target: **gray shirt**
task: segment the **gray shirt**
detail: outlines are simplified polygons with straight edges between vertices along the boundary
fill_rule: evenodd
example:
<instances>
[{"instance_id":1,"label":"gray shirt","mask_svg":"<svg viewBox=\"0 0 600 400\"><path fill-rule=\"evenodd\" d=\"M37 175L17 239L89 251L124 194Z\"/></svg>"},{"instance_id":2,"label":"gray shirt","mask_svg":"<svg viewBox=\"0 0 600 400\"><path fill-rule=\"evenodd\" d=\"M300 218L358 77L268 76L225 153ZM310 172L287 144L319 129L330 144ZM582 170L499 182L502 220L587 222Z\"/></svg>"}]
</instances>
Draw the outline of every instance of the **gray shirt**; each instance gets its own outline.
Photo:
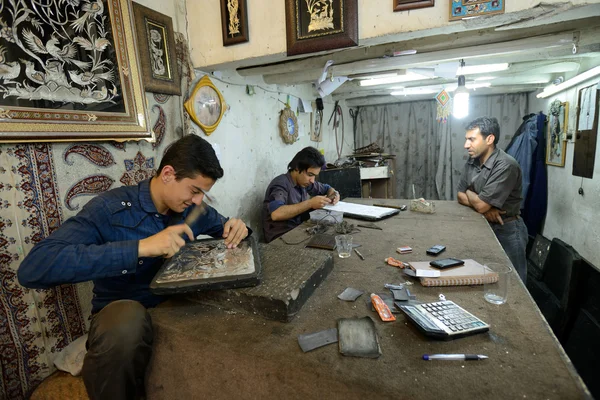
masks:
<instances>
[{"instance_id":1,"label":"gray shirt","mask_svg":"<svg viewBox=\"0 0 600 400\"><path fill-rule=\"evenodd\" d=\"M517 161L511 156L500 149L496 148L481 167L479 159L471 159L466 163L462 177L458 185L458 192L465 192L469 189L478 194L480 199L494 207L506 211L502 218L514 217L520 214L522 196L521 192L522 186L522 175L520 167Z\"/></svg>"},{"instance_id":2,"label":"gray shirt","mask_svg":"<svg viewBox=\"0 0 600 400\"><path fill-rule=\"evenodd\" d=\"M299 215L290 219L283 221L273 221L271 218L271 213L283 205L290 205L299 203L309 199L309 195L313 196L326 194L331 186L319 182L315 182L307 187L296 186L289 172L288 173L280 175L273 179L266 190L262 208L262 214L263 230L266 242L269 242L298 226L304 221L309 219L308 212Z\"/></svg>"}]
</instances>

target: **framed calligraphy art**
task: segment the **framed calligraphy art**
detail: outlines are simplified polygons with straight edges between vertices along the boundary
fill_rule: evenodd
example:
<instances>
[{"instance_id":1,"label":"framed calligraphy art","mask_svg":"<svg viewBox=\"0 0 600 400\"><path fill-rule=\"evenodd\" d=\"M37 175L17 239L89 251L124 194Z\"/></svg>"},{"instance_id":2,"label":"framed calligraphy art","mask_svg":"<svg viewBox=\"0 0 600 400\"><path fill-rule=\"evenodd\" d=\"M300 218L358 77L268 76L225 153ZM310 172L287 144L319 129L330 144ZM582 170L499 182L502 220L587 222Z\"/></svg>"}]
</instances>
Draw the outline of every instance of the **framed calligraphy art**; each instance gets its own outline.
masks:
<instances>
[{"instance_id":1,"label":"framed calligraphy art","mask_svg":"<svg viewBox=\"0 0 600 400\"><path fill-rule=\"evenodd\" d=\"M286 22L287 52L288 56L354 46L358 45L358 23L357 0L286 0Z\"/></svg>"},{"instance_id":2,"label":"framed calligraphy art","mask_svg":"<svg viewBox=\"0 0 600 400\"><path fill-rule=\"evenodd\" d=\"M248 24L246 0L220 0L221 4L221 16L222 28L223 46L227 46L247 42L249 41L248 30Z\"/></svg>"},{"instance_id":3,"label":"framed calligraphy art","mask_svg":"<svg viewBox=\"0 0 600 400\"><path fill-rule=\"evenodd\" d=\"M137 35L140 63L145 91L164 94L181 95L181 83L176 62L174 32L171 18L134 2L133 7Z\"/></svg>"}]
</instances>

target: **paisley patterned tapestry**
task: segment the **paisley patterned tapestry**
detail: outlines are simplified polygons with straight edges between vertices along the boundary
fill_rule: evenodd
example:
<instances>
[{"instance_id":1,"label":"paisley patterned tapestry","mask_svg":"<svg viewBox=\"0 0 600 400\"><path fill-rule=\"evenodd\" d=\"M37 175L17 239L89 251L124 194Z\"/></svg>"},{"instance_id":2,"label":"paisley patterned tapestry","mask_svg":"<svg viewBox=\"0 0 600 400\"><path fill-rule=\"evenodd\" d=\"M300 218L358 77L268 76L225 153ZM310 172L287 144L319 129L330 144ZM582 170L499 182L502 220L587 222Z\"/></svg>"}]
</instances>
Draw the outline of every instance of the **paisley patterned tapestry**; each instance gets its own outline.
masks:
<instances>
[{"instance_id":1,"label":"paisley patterned tapestry","mask_svg":"<svg viewBox=\"0 0 600 400\"><path fill-rule=\"evenodd\" d=\"M140 142L129 142L26 144L0 144L0 399L24 400L42 380L54 371L53 361L59 351L72 341L84 334L89 327L91 307L91 284L65 285L48 290L30 290L19 286L16 275L20 262L35 244L54 231L68 218L76 214L86 202L99 193L124 184L136 184L140 180L152 176L166 147L188 129L182 118L182 97L145 94L151 111L151 123L157 139L156 143ZM183 35L177 34L178 65L181 70L183 94L187 92L194 71L189 66L189 55Z\"/></svg>"}]
</instances>

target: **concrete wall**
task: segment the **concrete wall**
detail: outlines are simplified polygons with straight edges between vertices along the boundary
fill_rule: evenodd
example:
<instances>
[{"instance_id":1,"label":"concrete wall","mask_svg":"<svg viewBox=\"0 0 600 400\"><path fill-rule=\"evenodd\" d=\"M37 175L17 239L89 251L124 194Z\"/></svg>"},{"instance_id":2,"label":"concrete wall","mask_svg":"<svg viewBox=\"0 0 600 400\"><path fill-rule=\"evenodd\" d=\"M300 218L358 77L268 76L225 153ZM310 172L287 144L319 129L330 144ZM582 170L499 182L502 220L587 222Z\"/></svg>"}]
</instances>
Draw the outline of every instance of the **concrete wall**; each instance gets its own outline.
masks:
<instances>
[{"instance_id":1,"label":"concrete wall","mask_svg":"<svg viewBox=\"0 0 600 400\"><path fill-rule=\"evenodd\" d=\"M600 253L598 246L600 239L600 145L597 145L593 180L572 175L573 167L574 139L567 142L565 163L565 167L547 166L548 178L548 209L543 231L543 235L551 239L556 237L571 245L584 257L597 267L600 267ZM599 77L591 80L546 99L536 99L536 93L530 94L530 112L536 112L543 111L547 116L550 103L557 99L569 102L568 132L575 134L577 111L577 98L579 89L599 82ZM584 195L579 195L578 191L581 186L584 190Z\"/></svg>"},{"instance_id":2,"label":"concrete wall","mask_svg":"<svg viewBox=\"0 0 600 400\"><path fill-rule=\"evenodd\" d=\"M233 71L224 71L219 78L213 75L208 76L221 92L229 108L216 130L209 137L200 132L201 137L218 146L221 154L221 163L226 174L210 191L218 200L216 207L223 215L240 217L254 229L260 228L260 209L267 186L275 176L286 172L288 163L298 151L307 146L312 146L324 150L327 162L333 162L337 159L336 141L332 126L327 124L334 105L330 96L324 99L323 141L319 143L311 141L309 135L310 115L301 113L297 118L300 126L300 136L298 141L291 145L285 144L280 136L278 127L280 111L284 109L289 93L291 105L296 103L298 97L313 101L317 95L311 85L285 86L267 85L259 78L243 78ZM352 122L345 106L341 103L344 115L344 146L342 154L350 154L353 148ZM246 94L246 84L254 85L255 94L251 96ZM197 71L198 79L203 75L202 71ZM341 128L338 137L341 146Z\"/></svg>"},{"instance_id":3,"label":"concrete wall","mask_svg":"<svg viewBox=\"0 0 600 400\"><path fill-rule=\"evenodd\" d=\"M247 0L249 42L227 47L222 46L220 1L186 0L189 26L188 31L194 66L198 68L262 56L282 54L286 53L286 35L285 0ZM375 38L386 35L445 27L462 22L448 22L449 8L449 0L437 0L434 7L402 12L393 12L393 1L358 0L359 43L363 45ZM506 1L505 12L510 13L529 9L539 4L539 0ZM575 5L593 3L595 0L571 0L570 3ZM544 0L546 4L566 2L563 0Z\"/></svg>"}]
</instances>

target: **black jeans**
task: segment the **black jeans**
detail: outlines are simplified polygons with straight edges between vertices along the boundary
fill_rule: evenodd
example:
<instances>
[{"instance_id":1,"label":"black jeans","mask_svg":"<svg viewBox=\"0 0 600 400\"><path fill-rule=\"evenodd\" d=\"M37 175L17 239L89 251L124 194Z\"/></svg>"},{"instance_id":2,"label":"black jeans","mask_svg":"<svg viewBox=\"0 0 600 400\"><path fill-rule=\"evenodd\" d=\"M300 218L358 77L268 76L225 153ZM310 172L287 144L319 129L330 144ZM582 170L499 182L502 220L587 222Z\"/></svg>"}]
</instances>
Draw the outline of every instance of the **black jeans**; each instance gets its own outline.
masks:
<instances>
[{"instance_id":1,"label":"black jeans","mask_svg":"<svg viewBox=\"0 0 600 400\"><path fill-rule=\"evenodd\" d=\"M136 399L144 395L144 377L152 353L153 331L151 318L146 309L139 302L130 300L119 300L109 304L93 317L86 346L88 350L84 360L82 375L89 397L93 400L106 399L115 400Z\"/></svg>"}]
</instances>

